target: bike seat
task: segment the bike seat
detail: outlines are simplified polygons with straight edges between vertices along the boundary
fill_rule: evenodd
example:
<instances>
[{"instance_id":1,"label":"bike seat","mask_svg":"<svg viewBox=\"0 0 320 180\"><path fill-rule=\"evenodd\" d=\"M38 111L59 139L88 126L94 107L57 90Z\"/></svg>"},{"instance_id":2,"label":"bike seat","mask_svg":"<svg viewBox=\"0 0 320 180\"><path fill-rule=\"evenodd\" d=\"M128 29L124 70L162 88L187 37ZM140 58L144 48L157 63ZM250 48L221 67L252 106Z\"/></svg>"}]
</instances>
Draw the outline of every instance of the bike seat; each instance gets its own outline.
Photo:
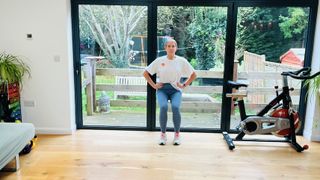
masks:
<instances>
[{"instance_id":1,"label":"bike seat","mask_svg":"<svg viewBox=\"0 0 320 180\"><path fill-rule=\"evenodd\" d=\"M229 81L227 82L229 86L230 85L232 88L236 88L237 89L241 87L247 87L248 85L243 83L239 83L234 81Z\"/></svg>"}]
</instances>

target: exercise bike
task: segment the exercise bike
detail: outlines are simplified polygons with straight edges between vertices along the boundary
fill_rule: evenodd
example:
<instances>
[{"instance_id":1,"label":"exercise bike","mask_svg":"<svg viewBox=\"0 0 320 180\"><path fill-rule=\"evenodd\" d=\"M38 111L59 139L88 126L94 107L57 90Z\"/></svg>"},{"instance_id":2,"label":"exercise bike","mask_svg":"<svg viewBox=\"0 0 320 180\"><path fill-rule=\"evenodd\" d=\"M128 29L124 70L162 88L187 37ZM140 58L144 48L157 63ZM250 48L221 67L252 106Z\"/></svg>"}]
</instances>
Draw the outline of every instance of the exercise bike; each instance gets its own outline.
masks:
<instances>
[{"instance_id":1,"label":"exercise bike","mask_svg":"<svg viewBox=\"0 0 320 180\"><path fill-rule=\"evenodd\" d=\"M246 92L240 91L239 92L239 88L249 86L246 84L232 81L228 81L228 85L237 91L233 93L226 94L226 96L232 98L237 101L240 113L241 120L239 124L236 129L240 131L235 138L231 138L227 132L223 132L224 139L227 143L230 150L233 150L235 147L233 141L246 141L269 142L286 142L290 144L297 152L301 152L308 149L308 145L301 146L297 143L296 138L296 133L300 126L300 121L298 113L293 109L291 100L290 91L294 90L293 88L289 88L288 83L288 76L293 77L291 78L302 80L311 79L315 77L320 74L320 71L311 76L309 76L311 69L309 68L302 68L302 69L295 71L282 72L283 85L282 90L280 94L277 86L275 87L276 91L276 97L267 105L259 112L255 115L247 115L245 109L244 101L243 98L246 97ZM278 140L274 139L270 140L264 139L244 139L245 134L249 135L268 134L272 134L278 136L285 138L284 139ZM272 110L269 114L268 112L272 109Z\"/></svg>"}]
</instances>

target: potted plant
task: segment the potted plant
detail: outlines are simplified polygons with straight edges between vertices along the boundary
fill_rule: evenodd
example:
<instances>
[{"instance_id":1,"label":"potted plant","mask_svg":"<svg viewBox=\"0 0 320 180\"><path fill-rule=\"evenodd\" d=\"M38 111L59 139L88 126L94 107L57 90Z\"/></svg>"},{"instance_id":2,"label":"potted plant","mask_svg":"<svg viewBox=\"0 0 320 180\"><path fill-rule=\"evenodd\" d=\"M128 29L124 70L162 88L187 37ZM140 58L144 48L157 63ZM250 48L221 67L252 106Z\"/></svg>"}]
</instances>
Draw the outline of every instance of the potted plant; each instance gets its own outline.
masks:
<instances>
[{"instance_id":1,"label":"potted plant","mask_svg":"<svg viewBox=\"0 0 320 180\"><path fill-rule=\"evenodd\" d=\"M307 80L305 84L306 87L308 87L307 93L310 95L314 95L319 94L320 96L320 74L318 75L312 79Z\"/></svg>"},{"instance_id":2,"label":"potted plant","mask_svg":"<svg viewBox=\"0 0 320 180\"><path fill-rule=\"evenodd\" d=\"M30 77L30 70L29 66L22 61L19 57L11 54L4 53L0 53L0 121L11 122L17 121L21 121L20 98L20 86L22 82L24 74L28 74Z\"/></svg>"},{"instance_id":3,"label":"potted plant","mask_svg":"<svg viewBox=\"0 0 320 180\"><path fill-rule=\"evenodd\" d=\"M26 64L17 56L5 53L1 53L0 56L0 84L9 84L17 82L20 84L22 83L22 80L23 76L27 73L30 77L30 69L28 65Z\"/></svg>"}]
</instances>

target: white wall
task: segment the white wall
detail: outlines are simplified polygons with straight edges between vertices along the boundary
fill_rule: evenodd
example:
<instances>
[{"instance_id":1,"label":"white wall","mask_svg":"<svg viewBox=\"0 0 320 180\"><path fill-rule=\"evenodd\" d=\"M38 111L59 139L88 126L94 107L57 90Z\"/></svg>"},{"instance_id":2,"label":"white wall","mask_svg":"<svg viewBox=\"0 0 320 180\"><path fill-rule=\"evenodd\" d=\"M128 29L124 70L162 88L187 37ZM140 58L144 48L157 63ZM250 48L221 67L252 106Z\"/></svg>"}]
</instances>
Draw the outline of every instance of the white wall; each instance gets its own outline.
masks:
<instances>
[{"instance_id":1,"label":"white wall","mask_svg":"<svg viewBox=\"0 0 320 180\"><path fill-rule=\"evenodd\" d=\"M315 95L311 96L308 98L306 116L306 120L304 132L304 137L305 137L310 140L316 141L320 141L320 92L319 95ZM316 25L315 37L312 60L313 58L312 67L312 71L313 73L319 71L320 71L320 55L319 51L320 47L320 5L319 3L318 8L317 22Z\"/></svg>"},{"instance_id":2,"label":"white wall","mask_svg":"<svg viewBox=\"0 0 320 180\"><path fill-rule=\"evenodd\" d=\"M72 49L70 0L30 0L26 1L18 0L0 0L0 52L5 51L25 58L31 69L32 78L25 80L22 93L22 111L23 121L32 123L35 125L37 133L72 133L75 129L75 121L73 69ZM34 101L36 106L30 107L25 105L24 101ZM26 38L26 33L31 33L33 36L32 40Z\"/></svg>"}]
</instances>

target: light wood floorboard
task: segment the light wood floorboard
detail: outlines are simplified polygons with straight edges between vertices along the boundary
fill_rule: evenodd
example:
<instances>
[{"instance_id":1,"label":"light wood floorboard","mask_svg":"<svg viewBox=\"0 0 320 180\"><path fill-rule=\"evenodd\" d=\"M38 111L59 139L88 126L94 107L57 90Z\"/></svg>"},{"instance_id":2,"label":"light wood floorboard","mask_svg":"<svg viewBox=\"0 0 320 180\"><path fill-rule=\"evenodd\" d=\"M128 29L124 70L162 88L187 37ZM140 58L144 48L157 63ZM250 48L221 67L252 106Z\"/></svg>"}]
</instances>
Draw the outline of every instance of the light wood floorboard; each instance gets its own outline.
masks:
<instances>
[{"instance_id":1,"label":"light wood floorboard","mask_svg":"<svg viewBox=\"0 0 320 180\"><path fill-rule=\"evenodd\" d=\"M181 146L172 146L173 133L168 133L168 144L164 146L157 145L159 132L123 131L93 130L80 130L72 135L39 135L36 147L30 154L21 156L21 169L14 173L0 172L0 180L13 180L17 179L30 180L60 180L64 179L69 180L91 179L122 180L167 180L184 180L189 179L193 180L212 179L273 179L320 179L320 143L306 141L303 137L298 137L298 141L302 144L309 144L310 149L299 154L286 143L237 142L235 151L229 151L221 134L203 133L182 133L183 139Z\"/></svg>"}]
</instances>

